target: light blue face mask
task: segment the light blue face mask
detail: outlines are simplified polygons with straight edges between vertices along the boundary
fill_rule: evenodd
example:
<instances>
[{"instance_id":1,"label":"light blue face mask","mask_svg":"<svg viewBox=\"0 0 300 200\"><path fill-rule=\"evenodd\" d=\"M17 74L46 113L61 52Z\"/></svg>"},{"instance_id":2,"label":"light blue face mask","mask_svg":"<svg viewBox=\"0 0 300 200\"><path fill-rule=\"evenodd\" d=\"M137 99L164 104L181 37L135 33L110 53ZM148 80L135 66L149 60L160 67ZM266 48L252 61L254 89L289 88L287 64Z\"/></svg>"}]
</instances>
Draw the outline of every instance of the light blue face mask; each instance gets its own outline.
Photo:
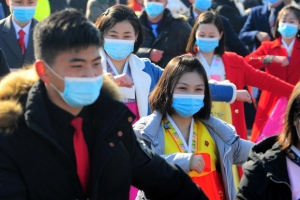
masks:
<instances>
[{"instance_id":1,"label":"light blue face mask","mask_svg":"<svg viewBox=\"0 0 300 200\"><path fill-rule=\"evenodd\" d=\"M213 51L217 46L218 48L219 43L219 39L217 38L196 38L196 42L195 45L197 45L201 51L207 53Z\"/></svg>"},{"instance_id":2,"label":"light blue face mask","mask_svg":"<svg viewBox=\"0 0 300 200\"><path fill-rule=\"evenodd\" d=\"M198 10L203 11L203 12L208 10L212 5L212 0L195 0L194 5Z\"/></svg>"},{"instance_id":3,"label":"light blue face mask","mask_svg":"<svg viewBox=\"0 0 300 200\"><path fill-rule=\"evenodd\" d=\"M204 95L195 95L177 94L173 94L173 101L172 106L179 115L185 118L191 117L192 116L196 113L202 108L204 107Z\"/></svg>"},{"instance_id":4,"label":"light blue face mask","mask_svg":"<svg viewBox=\"0 0 300 200\"><path fill-rule=\"evenodd\" d=\"M122 60L126 58L131 53L134 51L134 46L135 40L129 40L113 39L109 39L105 38L104 49L106 52L112 59L117 60Z\"/></svg>"},{"instance_id":5,"label":"light blue face mask","mask_svg":"<svg viewBox=\"0 0 300 200\"><path fill-rule=\"evenodd\" d=\"M148 2L145 6L145 10L149 17L151 18L155 18L161 14L164 10L164 8L163 3L153 2Z\"/></svg>"},{"instance_id":6,"label":"light blue face mask","mask_svg":"<svg viewBox=\"0 0 300 200\"><path fill-rule=\"evenodd\" d=\"M52 69L45 63L45 64L52 73L59 78L64 81L65 89L64 87L64 92L59 91L52 83L50 83L53 88L57 91L65 102L69 105L73 107L81 107L85 106L90 105L96 101L100 94L100 90L101 90L103 83L103 75L100 75L96 77L67 77L63 78L61 77Z\"/></svg>"},{"instance_id":7,"label":"light blue face mask","mask_svg":"<svg viewBox=\"0 0 300 200\"><path fill-rule=\"evenodd\" d=\"M293 24L287 23L279 23L278 30L277 28L278 32L283 36L281 37L287 38L291 38L295 36L298 32L298 26Z\"/></svg>"},{"instance_id":8,"label":"light blue face mask","mask_svg":"<svg viewBox=\"0 0 300 200\"><path fill-rule=\"evenodd\" d=\"M267 1L271 4L275 4L279 2L281 0L269 0Z\"/></svg>"},{"instance_id":9,"label":"light blue face mask","mask_svg":"<svg viewBox=\"0 0 300 200\"><path fill-rule=\"evenodd\" d=\"M17 21L21 23L25 23L31 20L34 16L36 8L35 6L28 7L18 6L12 6L12 14Z\"/></svg>"}]
</instances>

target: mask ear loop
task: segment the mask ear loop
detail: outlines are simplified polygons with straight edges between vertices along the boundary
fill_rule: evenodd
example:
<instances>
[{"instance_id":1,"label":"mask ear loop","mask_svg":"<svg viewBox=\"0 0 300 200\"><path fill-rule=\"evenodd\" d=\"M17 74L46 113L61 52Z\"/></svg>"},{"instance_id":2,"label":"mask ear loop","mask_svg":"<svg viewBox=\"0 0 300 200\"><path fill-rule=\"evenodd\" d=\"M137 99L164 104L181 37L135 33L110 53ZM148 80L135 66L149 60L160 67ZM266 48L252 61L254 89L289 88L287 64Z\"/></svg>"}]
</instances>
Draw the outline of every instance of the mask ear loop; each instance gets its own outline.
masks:
<instances>
[{"instance_id":1,"label":"mask ear loop","mask_svg":"<svg viewBox=\"0 0 300 200\"><path fill-rule=\"evenodd\" d=\"M44 62L45 66L56 76L63 81L65 81L65 79L58 75L46 62ZM60 91L56 88L56 86L50 82L50 85L61 95L64 93Z\"/></svg>"},{"instance_id":2,"label":"mask ear loop","mask_svg":"<svg viewBox=\"0 0 300 200\"><path fill-rule=\"evenodd\" d=\"M50 67L49 66L46 62L44 62L45 66L55 75L60 79L64 81L64 80L65 79L60 76Z\"/></svg>"}]
</instances>

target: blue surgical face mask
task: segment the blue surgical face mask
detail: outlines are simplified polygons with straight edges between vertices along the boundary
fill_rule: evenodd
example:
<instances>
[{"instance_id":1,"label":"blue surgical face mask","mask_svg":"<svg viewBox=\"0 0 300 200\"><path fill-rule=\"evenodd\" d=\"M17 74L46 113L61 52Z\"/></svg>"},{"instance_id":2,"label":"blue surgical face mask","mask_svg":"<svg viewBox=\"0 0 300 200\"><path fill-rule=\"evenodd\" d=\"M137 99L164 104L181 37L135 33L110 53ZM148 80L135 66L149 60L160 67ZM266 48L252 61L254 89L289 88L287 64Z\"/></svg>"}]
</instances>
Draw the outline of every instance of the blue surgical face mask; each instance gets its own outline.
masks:
<instances>
[{"instance_id":1,"label":"blue surgical face mask","mask_svg":"<svg viewBox=\"0 0 300 200\"><path fill-rule=\"evenodd\" d=\"M279 2L281 0L269 0L267 1L271 4L275 4Z\"/></svg>"},{"instance_id":2,"label":"blue surgical face mask","mask_svg":"<svg viewBox=\"0 0 300 200\"><path fill-rule=\"evenodd\" d=\"M212 0L195 0L194 5L198 10L203 11L203 12L208 10L212 5Z\"/></svg>"},{"instance_id":3,"label":"blue surgical face mask","mask_svg":"<svg viewBox=\"0 0 300 200\"><path fill-rule=\"evenodd\" d=\"M201 51L206 53L211 52L217 47L218 47L219 43L219 39L217 38L196 38L196 42L195 45L197 45Z\"/></svg>"},{"instance_id":4,"label":"blue surgical face mask","mask_svg":"<svg viewBox=\"0 0 300 200\"><path fill-rule=\"evenodd\" d=\"M279 23L278 30L277 28L278 32L283 36L281 37L287 38L291 38L295 36L298 32L298 28L300 28L296 25L288 23Z\"/></svg>"},{"instance_id":5,"label":"blue surgical face mask","mask_svg":"<svg viewBox=\"0 0 300 200\"><path fill-rule=\"evenodd\" d=\"M25 23L31 20L34 16L36 8L35 6L28 7L20 6L12 6L12 14L17 21L21 23Z\"/></svg>"},{"instance_id":6,"label":"blue surgical face mask","mask_svg":"<svg viewBox=\"0 0 300 200\"><path fill-rule=\"evenodd\" d=\"M191 117L192 116L200 110L200 109L204 107L204 95L197 95L177 94L173 94L173 101L172 106L179 115L185 118Z\"/></svg>"},{"instance_id":7,"label":"blue surgical face mask","mask_svg":"<svg viewBox=\"0 0 300 200\"><path fill-rule=\"evenodd\" d=\"M161 14L164 10L164 5L163 3L153 2L148 2L145 6L145 10L149 17L151 18L155 18Z\"/></svg>"},{"instance_id":8,"label":"blue surgical face mask","mask_svg":"<svg viewBox=\"0 0 300 200\"><path fill-rule=\"evenodd\" d=\"M104 49L109 56L113 59L116 60L121 60L125 59L128 55L134 51L134 46L135 40L129 40L113 39L109 39L105 38Z\"/></svg>"},{"instance_id":9,"label":"blue surgical face mask","mask_svg":"<svg viewBox=\"0 0 300 200\"><path fill-rule=\"evenodd\" d=\"M103 75L100 75L96 77L67 77L63 78L61 77L52 69L45 63L45 64L51 72L59 78L64 81L65 89L64 87L64 92L59 91L52 83L50 83L53 88L57 91L65 102L69 105L73 107L81 107L85 106L90 105L96 101L100 94L100 91L102 87L103 83Z\"/></svg>"}]
</instances>

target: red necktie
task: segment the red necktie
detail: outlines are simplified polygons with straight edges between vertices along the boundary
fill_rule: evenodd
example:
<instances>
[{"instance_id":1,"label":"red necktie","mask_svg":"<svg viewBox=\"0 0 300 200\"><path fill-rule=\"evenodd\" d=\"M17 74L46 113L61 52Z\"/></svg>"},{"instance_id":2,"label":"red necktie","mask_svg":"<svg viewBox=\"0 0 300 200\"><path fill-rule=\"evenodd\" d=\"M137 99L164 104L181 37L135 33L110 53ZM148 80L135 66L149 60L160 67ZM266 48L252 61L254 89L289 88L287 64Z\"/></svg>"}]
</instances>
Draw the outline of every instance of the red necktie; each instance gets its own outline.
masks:
<instances>
[{"instance_id":1,"label":"red necktie","mask_svg":"<svg viewBox=\"0 0 300 200\"><path fill-rule=\"evenodd\" d=\"M83 120L81 117L76 117L71 123L71 125L75 128L75 132L73 138L73 142L75 155L76 159L77 173L81 183L83 189L85 193L86 194L87 194L89 182L90 165L88 149L87 144L86 144L82 130L82 126Z\"/></svg>"},{"instance_id":2,"label":"red necktie","mask_svg":"<svg viewBox=\"0 0 300 200\"><path fill-rule=\"evenodd\" d=\"M24 55L26 54L25 38L24 35L25 37L25 33L21 28L18 33L19 35L19 37L18 42L23 56Z\"/></svg>"}]
</instances>

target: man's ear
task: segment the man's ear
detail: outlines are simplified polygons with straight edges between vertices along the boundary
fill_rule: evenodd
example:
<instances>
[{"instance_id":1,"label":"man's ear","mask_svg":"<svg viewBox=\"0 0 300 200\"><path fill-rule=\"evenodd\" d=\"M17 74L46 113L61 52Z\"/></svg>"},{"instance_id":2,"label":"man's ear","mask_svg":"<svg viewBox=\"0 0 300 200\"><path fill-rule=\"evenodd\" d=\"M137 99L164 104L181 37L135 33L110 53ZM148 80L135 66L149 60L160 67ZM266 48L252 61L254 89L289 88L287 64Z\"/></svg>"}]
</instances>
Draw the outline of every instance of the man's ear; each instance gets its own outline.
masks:
<instances>
[{"instance_id":1,"label":"man's ear","mask_svg":"<svg viewBox=\"0 0 300 200\"><path fill-rule=\"evenodd\" d=\"M45 83L49 83L49 79L47 75L47 71L49 70L46 70L46 67L43 61L38 59L39 60L36 60L35 64L35 68L37 73L41 80L45 82Z\"/></svg>"}]
</instances>

